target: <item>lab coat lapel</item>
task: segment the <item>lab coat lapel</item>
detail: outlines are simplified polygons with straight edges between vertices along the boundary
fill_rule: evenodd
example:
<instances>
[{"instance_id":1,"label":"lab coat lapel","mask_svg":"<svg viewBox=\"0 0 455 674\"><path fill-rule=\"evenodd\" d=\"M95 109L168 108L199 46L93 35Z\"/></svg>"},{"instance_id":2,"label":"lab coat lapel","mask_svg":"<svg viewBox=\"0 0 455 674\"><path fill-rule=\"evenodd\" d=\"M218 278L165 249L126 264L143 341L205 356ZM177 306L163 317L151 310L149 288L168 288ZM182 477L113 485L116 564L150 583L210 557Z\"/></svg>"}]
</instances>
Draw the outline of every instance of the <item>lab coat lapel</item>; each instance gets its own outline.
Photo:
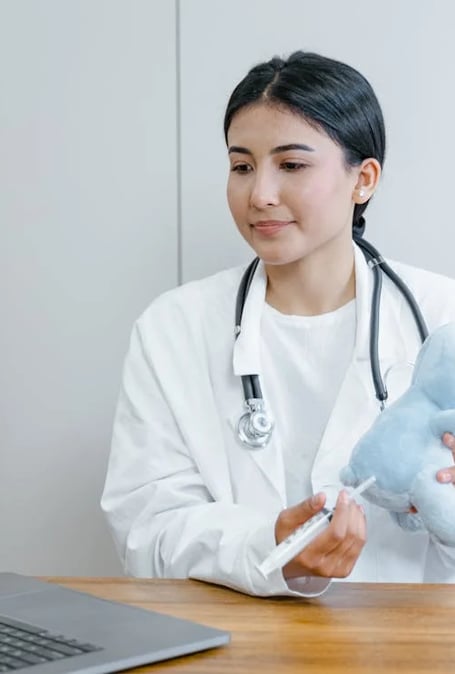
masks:
<instances>
[{"instance_id":1,"label":"lab coat lapel","mask_svg":"<svg viewBox=\"0 0 455 674\"><path fill-rule=\"evenodd\" d=\"M333 410L323 435L313 468L312 477L313 492L325 491L332 501L331 506L340 486L339 475L340 469L348 463L353 446L359 437L369 428L379 412L379 406L374 396L372 396L368 388L371 380L369 363L354 360L350 365L344 379Z\"/></svg>"},{"instance_id":2,"label":"lab coat lapel","mask_svg":"<svg viewBox=\"0 0 455 674\"><path fill-rule=\"evenodd\" d=\"M234 346L233 361L234 374L240 379L240 375L253 374L259 374L262 392L267 406L267 392L264 388L260 358L261 332L261 321L265 300L267 281L264 265L260 262L253 278L245 304L242 320L242 328ZM286 503L285 486L285 477L282 450L278 431L274 429L271 439L266 448L253 450L242 445L242 451L247 452L250 459L259 467L270 486L279 497L282 504ZM242 409L236 396L236 403L228 420L237 443L241 444L237 437L236 428ZM273 411L268 407L268 412L273 419ZM241 385L239 380L240 391Z\"/></svg>"},{"instance_id":3,"label":"lab coat lapel","mask_svg":"<svg viewBox=\"0 0 455 674\"><path fill-rule=\"evenodd\" d=\"M332 502L340 487L339 474L342 467L348 463L353 446L359 438L371 425L380 412L379 404L376 398L371 372L369 352L370 319L371 299L373 287L373 274L367 265L362 252L355 245L356 303L356 337L353 358L348 368L323 436L313 469L312 480L314 491L325 490ZM404 358L399 319L398 302L390 302L391 287L383 287L380 311L379 353L382 376L395 363Z\"/></svg>"}]
</instances>

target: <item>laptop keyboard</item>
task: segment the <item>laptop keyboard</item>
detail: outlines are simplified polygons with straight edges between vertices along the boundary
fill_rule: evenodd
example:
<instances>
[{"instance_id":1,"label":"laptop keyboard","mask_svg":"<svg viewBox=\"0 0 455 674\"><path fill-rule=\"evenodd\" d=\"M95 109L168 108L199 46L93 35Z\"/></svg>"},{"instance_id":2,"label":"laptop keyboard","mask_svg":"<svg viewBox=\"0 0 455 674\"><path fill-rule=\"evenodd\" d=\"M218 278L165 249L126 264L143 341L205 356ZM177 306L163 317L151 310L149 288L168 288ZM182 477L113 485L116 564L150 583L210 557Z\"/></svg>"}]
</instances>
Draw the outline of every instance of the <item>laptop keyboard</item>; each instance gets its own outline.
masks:
<instances>
[{"instance_id":1,"label":"laptop keyboard","mask_svg":"<svg viewBox=\"0 0 455 674\"><path fill-rule=\"evenodd\" d=\"M41 628L4 617L0 615L0 672L23 669L31 666L96 651L103 649L90 643L85 643L59 635L54 635Z\"/></svg>"}]
</instances>

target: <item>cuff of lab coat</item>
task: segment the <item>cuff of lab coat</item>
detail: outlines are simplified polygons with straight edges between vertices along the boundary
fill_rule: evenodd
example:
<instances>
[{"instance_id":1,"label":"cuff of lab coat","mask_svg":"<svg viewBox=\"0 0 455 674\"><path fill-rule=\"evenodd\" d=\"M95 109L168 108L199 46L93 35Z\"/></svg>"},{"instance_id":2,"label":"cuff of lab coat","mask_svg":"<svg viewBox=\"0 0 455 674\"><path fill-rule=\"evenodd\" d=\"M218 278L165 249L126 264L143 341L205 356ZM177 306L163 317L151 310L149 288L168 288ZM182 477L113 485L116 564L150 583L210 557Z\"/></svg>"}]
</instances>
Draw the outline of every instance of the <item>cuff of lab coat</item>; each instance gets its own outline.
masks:
<instances>
[{"instance_id":1,"label":"cuff of lab coat","mask_svg":"<svg viewBox=\"0 0 455 674\"><path fill-rule=\"evenodd\" d=\"M274 521L259 528L249 537L247 548L248 552L245 571L249 582L251 594L262 596L271 596L278 595L308 597L318 596L325 592L331 583L331 579L314 576L308 576L286 580L283 576L281 569L274 570L267 578L259 571L259 566L276 546L274 530Z\"/></svg>"},{"instance_id":2,"label":"cuff of lab coat","mask_svg":"<svg viewBox=\"0 0 455 674\"><path fill-rule=\"evenodd\" d=\"M307 576L303 577L285 580L286 583L292 595L296 595L306 597L316 597L321 595L327 590L331 583L331 579L323 577L313 576Z\"/></svg>"}]
</instances>

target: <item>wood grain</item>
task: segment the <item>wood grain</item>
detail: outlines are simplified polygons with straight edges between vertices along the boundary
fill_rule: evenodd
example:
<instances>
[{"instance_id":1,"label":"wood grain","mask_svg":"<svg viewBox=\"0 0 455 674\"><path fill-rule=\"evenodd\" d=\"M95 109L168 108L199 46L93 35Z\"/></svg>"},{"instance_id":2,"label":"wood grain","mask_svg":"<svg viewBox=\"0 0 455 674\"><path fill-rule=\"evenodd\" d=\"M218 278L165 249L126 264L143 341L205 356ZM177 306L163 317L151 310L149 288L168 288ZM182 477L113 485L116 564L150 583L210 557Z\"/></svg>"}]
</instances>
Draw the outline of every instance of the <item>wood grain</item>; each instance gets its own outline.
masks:
<instances>
[{"instance_id":1,"label":"wood grain","mask_svg":"<svg viewBox=\"0 0 455 674\"><path fill-rule=\"evenodd\" d=\"M230 631L233 638L229 646L153 665L140 671L159 672L163 671L211 673L248 674L255 672L281 674L301 673L328 674L350 673L355 674L387 672L400 674L441 673L455 672L455 585L430 585L334 583L323 597L309 600L290 598L254 598L220 587L189 580L144 580L121 578L60 578L45 579L101 597L189 619Z\"/></svg>"}]
</instances>

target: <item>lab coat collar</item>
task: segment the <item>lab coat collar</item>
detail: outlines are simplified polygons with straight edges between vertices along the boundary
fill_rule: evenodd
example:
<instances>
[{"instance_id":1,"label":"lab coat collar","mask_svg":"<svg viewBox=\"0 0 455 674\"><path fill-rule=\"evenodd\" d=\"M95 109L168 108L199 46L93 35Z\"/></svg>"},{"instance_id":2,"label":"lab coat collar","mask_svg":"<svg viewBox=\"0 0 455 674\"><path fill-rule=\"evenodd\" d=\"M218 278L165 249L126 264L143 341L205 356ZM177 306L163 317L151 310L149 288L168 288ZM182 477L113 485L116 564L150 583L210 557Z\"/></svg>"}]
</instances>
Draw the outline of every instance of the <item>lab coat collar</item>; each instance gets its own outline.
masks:
<instances>
[{"instance_id":1,"label":"lab coat collar","mask_svg":"<svg viewBox=\"0 0 455 674\"><path fill-rule=\"evenodd\" d=\"M260 332L261 320L265 302L267 283L266 273L264 263L260 261L252 281L245 304L242 321L241 331L235 342L233 353L233 369L236 376L252 374L261 374L260 351ZM373 274L368 266L361 249L353 243L354 254L356 293L356 335L354 353L354 359L362 361L369 360L369 346L371 302L373 287ZM395 353L397 334L390 330L380 330L379 341L381 357L388 359ZM394 311L381 302L381 324L389 325L390 316L383 316L384 312Z\"/></svg>"},{"instance_id":2,"label":"lab coat collar","mask_svg":"<svg viewBox=\"0 0 455 674\"><path fill-rule=\"evenodd\" d=\"M261 373L260 360L260 328L262 313L264 308L267 284L267 278L264 263L260 260L252 281L250 287L246 300L242 317L241 331L234 344L233 361L234 374L238 376Z\"/></svg>"}]
</instances>

